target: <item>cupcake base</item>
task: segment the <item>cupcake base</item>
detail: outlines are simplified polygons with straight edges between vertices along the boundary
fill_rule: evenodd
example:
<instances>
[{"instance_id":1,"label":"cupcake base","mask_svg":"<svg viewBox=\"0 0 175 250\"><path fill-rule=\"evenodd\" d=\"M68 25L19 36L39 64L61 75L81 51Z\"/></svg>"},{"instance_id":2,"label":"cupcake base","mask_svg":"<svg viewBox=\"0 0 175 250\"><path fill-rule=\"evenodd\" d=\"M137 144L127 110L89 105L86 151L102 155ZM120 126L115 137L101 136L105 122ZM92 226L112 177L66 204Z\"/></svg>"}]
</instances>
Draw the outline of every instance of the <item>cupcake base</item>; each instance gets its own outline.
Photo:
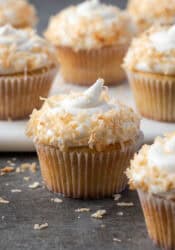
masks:
<instances>
[{"instance_id":1,"label":"cupcake base","mask_svg":"<svg viewBox=\"0 0 175 250\"><path fill-rule=\"evenodd\" d=\"M141 115L147 118L160 121L173 122L175 121L175 76L165 76L157 74L146 73L142 73L134 71L129 71L127 73L133 92L136 103L137 108Z\"/></svg>"},{"instance_id":2,"label":"cupcake base","mask_svg":"<svg viewBox=\"0 0 175 250\"><path fill-rule=\"evenodd\" d=\"M40 108L42 104L40 97L47 97L53 81L56 74L57 69L54 67L49 69L44 69L29 73L25 75L21 74L9 76L0 76L0 120L7 120L11 119L14 120L27 118L30 115L34 108Z\"/></svg>"},{"instance_id":3,"label":"cupcake base","mask_svg":"<svg viewBox=\"0 0 175 250\"><path fill-rule=\"evenodd\" d=\"M126 143L125 148L122 150L119 143L114 146L108 146L104 152L100 152L92 150L87 147L83 147L71 148L65 152L60 151L57 147L42 145L44 144L36 144L36 147L40 163L41 171L44 181L48 189L54 192L62 194L67 197L87 199L88 198L95 199L107 197L112 197L113 194L120 192L126 187L127 181L126 175L124 173L129 164L129 162L136 150L136 145L132 143Z\"/></svg>"},{"instance_id":4,"label":"cupcake base","mask_svg":"<svg viewBox=\"0 0 175 250\"><path fill-rule=\"evenodd\" d=\"M143 210L147 227L150 238L152 239L154 243L166 250L175 250L175 200L170 200L154 195L148 194L139 190L138 192L141 203Z\"/></svg>"},{"instance_id":5,"label":"cupcake base","mask_svg":"<svg viewBox=\"0 0 175 250\"><path fill-rule=\"evenodd\" d=\"M121 66L123 59L129 45L124 45L126 46L106 47L100 49L86 50L75 51L68 47L60 47L62 46L57 47L58 53L58 57L60 62L61 68L61 73L65 81L80 85L90 85L95 82L99 78L103 78L107 85L115 85L121 83L126 77L125 73Z\"/></svg>"}]
</instances>

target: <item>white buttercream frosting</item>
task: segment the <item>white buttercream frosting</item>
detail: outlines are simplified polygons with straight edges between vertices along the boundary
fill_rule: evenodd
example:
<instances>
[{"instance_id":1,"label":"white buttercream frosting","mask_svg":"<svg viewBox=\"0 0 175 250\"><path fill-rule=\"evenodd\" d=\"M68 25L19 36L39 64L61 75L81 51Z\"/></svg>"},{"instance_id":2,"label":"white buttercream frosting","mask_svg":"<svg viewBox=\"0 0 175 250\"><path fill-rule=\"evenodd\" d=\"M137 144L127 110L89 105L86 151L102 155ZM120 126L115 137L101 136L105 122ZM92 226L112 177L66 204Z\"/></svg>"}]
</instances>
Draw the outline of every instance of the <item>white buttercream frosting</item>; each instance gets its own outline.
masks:
<instances>
[{"instance_id":1,"label":"white buttercream frosting","mask_svg":"<svg viewBox=\"0 0 175 250\"><path fill-rule=\"evenodd\" d=\"M157 26L152 28L139 37L133 40L132 44L124 60L124 66L127 68L144 72L157 73L168 75L175 75L175 25L172 26Z\"/></svg>"},{"instance_id":2,"label":"white buttercream frosting","mask_svg":"<svg viewBox=\"0 0 175 250\"><path fill-rule=\"evenodd\" d=\"M7 25L5 24L10 24L15 27L18 28L25 28L30 27L35 25L37 20L37 16L36 11L33 5L31 4L26 0L1 0L0 3L0 26Z\"/></svg>"},{"instance_id":3,"label":"white buttercream frosting","mask_svg":"<svg viewBox=\"0 0 175 250\"><path fill-rule=\"evenodd\" d=\"M150 146L144 146L142 150L135 157L135 158L131 164L131 168L128 172L128 175L132 184L136 187L142 188L153 193L161 193L173 190L175 190L175 134L171 134L161 138L157 138L154 143Z\"/></svg>"},{"instance_id":4,"label":"white buttercream frosting","mask_svg":"<svg viewBox=\"0 0 175 250\"><path fill-rule=\"evenodd\" d=\"M33 137L37 141L48 144L53 144L62 148L72 146L88 146L91 148L95 147L96 148L101 149L108 145L118 143L123 143L129 141L135 141L139 134L139 126L140 122L139 117L135 114L133 110L120 103L110 99L107 93L107 89L104 85L104 79L96 80L98 81L83 93L71 93L68 95L61 95L48 98L40 111L34 111L31 117L28 128L28 135Z\"/></svg>"},{"instance_id":5,"label":"white buttercream frosting","mask_svg":"<svg viewBox=\"0 0 175 250\"><path fill-rule=\"evenodd\" d=\"M56 59L55 56L55 51L53 47L46 41L42 38L37 35L34 31L30 30L24 30L16 29L9 25L5 25L7 26L0 27L0 73L1 75L25 72L35 70L55 64Z\"/></svg>"},{"instance_id":6,"label":"white buttercream frosting","mask_svg":"<svg viewBox=\"0 0 175 250\"><path fill-rule=\"evenodd\" d=\"M113 6L104 4L97 0L89 0L77 5L78 6L72 6L64 10L54 17L51 18L48 29L45 34L47 38L53 42L56 45L66 46L74 48L76 50L80 49L84 49L99 48L99 47L112 45L118 43L129 43L135 31L134 26L127 13L124 12Z\"/></svg>"}]
</instances>

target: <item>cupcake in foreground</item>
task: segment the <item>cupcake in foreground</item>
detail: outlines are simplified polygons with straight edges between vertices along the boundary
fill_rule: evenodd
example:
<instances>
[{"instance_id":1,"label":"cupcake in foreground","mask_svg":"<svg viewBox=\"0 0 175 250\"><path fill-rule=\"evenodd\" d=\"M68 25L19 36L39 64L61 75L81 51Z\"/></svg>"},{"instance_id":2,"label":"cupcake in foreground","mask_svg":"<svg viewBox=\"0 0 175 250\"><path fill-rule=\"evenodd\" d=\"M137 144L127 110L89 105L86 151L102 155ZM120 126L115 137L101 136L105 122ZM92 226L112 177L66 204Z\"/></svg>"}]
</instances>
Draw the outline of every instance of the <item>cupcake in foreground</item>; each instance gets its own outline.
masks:
<instances>
[{"instance_id":1,"label":"cupcake in foreground","mask_svg":"<svg viewBox=\"0 0 175 250\"><path fill-rule=\"evenodd\" d=\"M124 67L128 75L129 80L133 91L137 107L141 114L145 117L150 118L155 120L166 121L172 122L175 121L175 41L175 25L173 26L159 26L153 27L148 31L143 34L139 37L134 39L130 48L124 60Z\"/></svg>"},{"instance_id":2,"label":"cupcake in foreground","mask_svg":"<svg viewBox=\"0 0 175 250\"><path fill-rule=\"evenodd\" d=\"M26 118L30 114L34 108L39 108L42 103L39 98L40 96L47 97L53 80L56 73L57 63L55 56L55 50L49 43L37 35L34 31L28 29L22 30L13 28L8 25L6 26L0 27L0 120L15 119L19 119Z\"/></svg>"},{"instance_id":3,"label":"cupcake in foreground","mask_svg":"<svg viewBox=\"0 0 175 250\"><path fill-rule=\"evenodd\" d=\"M7 24L11 24L13 27L18 28L27 28L35 26L37 21L37 16L36 11L33 5L29 4L26 0L1 0L0 3L0 26L3 26Z\"/></svg>"},{"instance_id":4,"label":"cupcake in foreground","mask_svg":"<svg viewBox=\"0 0 175 250\"><path fill-rule=\"evenodd\" d=\"M136 24L138 31L142 32L143 31L149 28L154 24L166 24L166 25L175 23L175 1L173 0L141 0L143 1L137 0L129 0L127 9L129 13L132 17Z\"/></svg>"},{"instance_id":5,"label":"cupcake in foreground","mask_svg":"<svg viewBox=\"0 0 175 250\"><path fill-rule=\"evenodd\" d=\"M139 153L135 157L131 164L131 168L127 170L127 174L131 188L137 189L139 195L145 218L149 234L152 240L161 247L167 250L175 250L175 132L162 138L157 138L152 146L147 145L143 146Z\"/></svg>"},{"instance_id":6,"label":"cupcake in foreground","mask_svg":"<svg viewBox=\"0 0 175 250\"><path fill-rule=\"evenodd\" d=\"M125 79L125 75L121 65L124 56L128 48L128 46L133 36L134 27L127 13L113 6L103 4L96 0L89 0L91 1L86 1L76 6L72 6L64 10L54 17L51 18L48 28L45 34L46 38L54 44L57 48L58 56L61 66L61 73L65 81L82 85L89 85L96 81L97 77L102 77L109 84L116 84Z\"/></svg>"},{"instance_id":7,"label":"cupcake in foreground","mask_svg":"<svg viewBox=\"0 0 175 250\"><path fill-rule=\"evenodd\" d=\"M51 97L46 100L40 111L34 110L28 125L27 131L27 135L33 138L37 151L40 163L42 175L45 183L49 190L63 194L66 196L76 198L96 198L111 197L114 193L122 191L125 187L127 183L127 179L124 173L134 153L137 149L140 143L142 137L139 130L140 120L133 110L118 102L110 101L107 90L103 85L104 81L100 78L96 83L83 93L71 93L68 95L62 95Z\"/></svg>"}]
</instances>

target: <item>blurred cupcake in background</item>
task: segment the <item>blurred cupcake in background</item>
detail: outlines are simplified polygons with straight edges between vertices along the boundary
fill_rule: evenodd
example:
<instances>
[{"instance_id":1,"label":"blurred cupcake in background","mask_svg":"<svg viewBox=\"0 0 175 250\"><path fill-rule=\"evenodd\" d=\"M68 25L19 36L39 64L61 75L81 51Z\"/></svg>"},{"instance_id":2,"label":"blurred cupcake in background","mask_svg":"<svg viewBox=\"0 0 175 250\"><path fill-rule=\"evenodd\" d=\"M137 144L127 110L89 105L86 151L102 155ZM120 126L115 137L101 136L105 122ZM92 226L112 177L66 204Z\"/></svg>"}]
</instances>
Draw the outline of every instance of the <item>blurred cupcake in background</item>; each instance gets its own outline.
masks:
<instances>
[{"instance_id":1,"label":"blurred cupcake in background","mask_svg":"<svg viewBox=\"0 0 175 250\"><path fill-rule=\"evenodd\" d=\"M16 28L26 28L33 27L36 25L37 21L37 14L35 9L33 5L29 4L28 1L24 0L1 0L0 3L0 26L2 26L8 24L9 24Z\"/></svg>"},{"instance_id":2,"label":"blurred cupcake in background","mask_svg":"<svg viewBox=\"0 0 175 250\"><path fill-rule=\"evenodd\" d=\"M162 121L175 122L175 25L172 26L157 26L153 27L139 37L134 39L130 48L124 60L124 67L128 75L129 80L133 91L137 107L139 111L144 117L156 120Z\"/></svg>"},{"instance_id":3,"label":"blurred cupcake in background","mask_svg":"<svg viewBox=\"0 0 175 250\"><path fill-rule=\"evenodd\" d=\"M76 198L95 198L111 197L115 193L122 191L126 187L127 181L125 172L130 160L140 145L142 138L140 131L140 120L137 114L130 108L109 98L107 90L103 85L104 81L100 78L96 83L83 93L72 93L65 95L54 96L47 99L42 107L40 111L34 110L27 128L27 135L33 138L39 158L42 175L45 183L49 190L63 194L66 196Z\"/></svg>"},{"instance_id":4,"label":"blurred cupcake in background","mask_svg":"<svg viewBox=\"0 0 175 250\"><path fill-rule=\"evenodd\" d=\"M154 24L166 24L166 25L175 23L175 1L173 0L129 0L127 9L129 13L132 17L136 24L138 31L141 32L147 29L153 25Z\"/></svg>"},{"instance_id":5,"label":"blurred cupcake in background","mask_svg":"<svg viewBox=\"0 0 175 250\"><path fill-rule=\"evenodd\" d=\"M125 74L121 66L122 61L132 38L135 32L135 29L127 13L114 6L103 4L96 0L89 0L91 1L86 1L76 6L72 6L62 11L55 16L51 18L47 31L45 33L46 38L56 46L58 53L58 57L61 67L61 73L65 81L82 85L89 85L96 81L98 77L103 77L108 84L117 84L125 79Z\"/></svg>"},{"instance_id":6,"label":"blurred cupcake in background","mask_svg":"<svg viewBox=\"0 0 175 250\"><path fill-rule=\"evenodd\" d=\"M47 41L40 37L33 31L29 29L16 29L8 25L0 27L0 118L1 120L26 118L34 108L39 108L42 103L39 97L47 97L55 75L57 70L57 60L55 57L55 50Z\"/></svg>"},{"instance_id":7,"label":"blurred cupcake in background","mask_svg":"<svg viewBox=\"0 0 175 250\"><path fill-rule=\"evenodd\" d=\"M137 189L140 199L144 214L148 232L152 240L162 248L167 250L170 249L175 250L175 132L162 138L157 138L154 143L150 146L147 145L143 146L139 153L135 155L134 159L131 163L131 168L127 170L127 175L129 178L130 187L133 189Z\"/></svg>"}]
</instances>

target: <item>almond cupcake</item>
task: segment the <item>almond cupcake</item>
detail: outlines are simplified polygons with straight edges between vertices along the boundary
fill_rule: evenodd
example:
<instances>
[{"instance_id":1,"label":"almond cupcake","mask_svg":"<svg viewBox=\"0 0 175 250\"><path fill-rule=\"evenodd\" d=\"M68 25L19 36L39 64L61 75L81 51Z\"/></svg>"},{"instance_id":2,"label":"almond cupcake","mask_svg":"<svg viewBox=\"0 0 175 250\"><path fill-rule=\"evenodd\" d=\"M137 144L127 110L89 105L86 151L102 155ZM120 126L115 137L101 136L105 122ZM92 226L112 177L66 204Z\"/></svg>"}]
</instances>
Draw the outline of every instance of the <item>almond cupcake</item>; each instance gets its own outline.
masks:
<instances>
[{"instance_id":1,"label":"almond cupcake","mask_svg":"<svg viewBox=\"0 0 175 250\"><path fill-rule=\"evenodd\" d=\"M49 190L62 194L68 197L79 198L96 198L111 197L114 193L122 191L125 187L127 183L127 179L124 173L128 165L130 160L140 144L141 137L139 127L140 121L138 116L133 110L118 102L110 101L107 90L103 85L104 81L100 78L96 83L83 93L71 93L68 95L53 96L46 100L40 111L34 110L28 125L27 131L27 135L33 138L39 158L42 175L45 183Z\"/></svg>"},{"instance_id":2,"label":"almond cupcake","mask_svg":"<svg viewBox=\"0 0 175 250\"><path fill-rule=\"evenodd\" d=\"M33 5L29 4L26 0L0 0L0 26L5 26L3 25L9 24L16 28L26 28L33 27L36 25L37 21L37 14L35 9Z\"/></svg>"},{"instance_id":3,"label":"almond cupcake","mask_svg":"<svg viewBox=\"0 0 175 250\"><path fill-rule=\"evenodd\" d=\"M173 0L141 0L143 1L137 0L129 0L127 9L129 13L132 17L134 21L136 24L138 31L141 32L149 28L154 24L164 24L166 25L175 23L175 1Z\"/></svg>"},{"instance_id":4,"label":"almond cupcake","mask_svg":"<svg viewBox=\"0 0 175 250\"><path fill-rule=\"evenodd\" d=\"M124 67L127 73L134 95L137 107L139 111L144 117L149 118L155 120L171 122L175 122L175 41L175 26L157 26L152 28L148 31L143 34L139 37L134 39L130 48L124 60Z\"/></svg>"},{"instance_id":5,"label":"almond cupcake","mask_svg":"<svg viewBox=\"0 0 175 250\"><path fill-rule=\"evenodd\" d=\"M0 120L14 119L22 119L27 117L32 112L34 108L41 108L42 101L39 98L40 96L47 97L57 69L57 61L54 48L45 40L38 36L34 31L27 29L22 29L22 30L13 28L8 25L6 26L0 27Z\"/></svg>"},{"instance_id":6,"label":"almond cupcake","mask_svg":"<svg viewBox=\"0 0 175 250\"><path fill-rule=\"evenodd\" d=\"M139 153L135 155L134 159L131 163L131 168L127 170L127 175L129 178L130 187L136 189L137 189L139 195L145 218L149 234L152 240L157 244L164 249L169 250L169 249L174 250L175 248L175 133L173 133L165 136L165 137L156 139L153 145L149 146L147 145L143 146Z\"/></svg>"},{"instance_id":7,"label":"almond cupcake","mask_svg":"<svg viewBox=\"0 0 175 250\"><path fill-rule=\"evenodd\" d=\"M103 77L108 84L117 84L126 78L123 70L121 67L122 60L128 48L128 46L133 36L134 31L134 27L127 13L113 6L100 3L98 0L89 0L91 1L86 1L76 6L69 7L54 17L51 18L47 31L45 33L46 38L50 41L57 47L58 57L61 67L61 73L65 81L82 85L89 85L96 81L97 77Z\"/></svg>"}]
</instances>

